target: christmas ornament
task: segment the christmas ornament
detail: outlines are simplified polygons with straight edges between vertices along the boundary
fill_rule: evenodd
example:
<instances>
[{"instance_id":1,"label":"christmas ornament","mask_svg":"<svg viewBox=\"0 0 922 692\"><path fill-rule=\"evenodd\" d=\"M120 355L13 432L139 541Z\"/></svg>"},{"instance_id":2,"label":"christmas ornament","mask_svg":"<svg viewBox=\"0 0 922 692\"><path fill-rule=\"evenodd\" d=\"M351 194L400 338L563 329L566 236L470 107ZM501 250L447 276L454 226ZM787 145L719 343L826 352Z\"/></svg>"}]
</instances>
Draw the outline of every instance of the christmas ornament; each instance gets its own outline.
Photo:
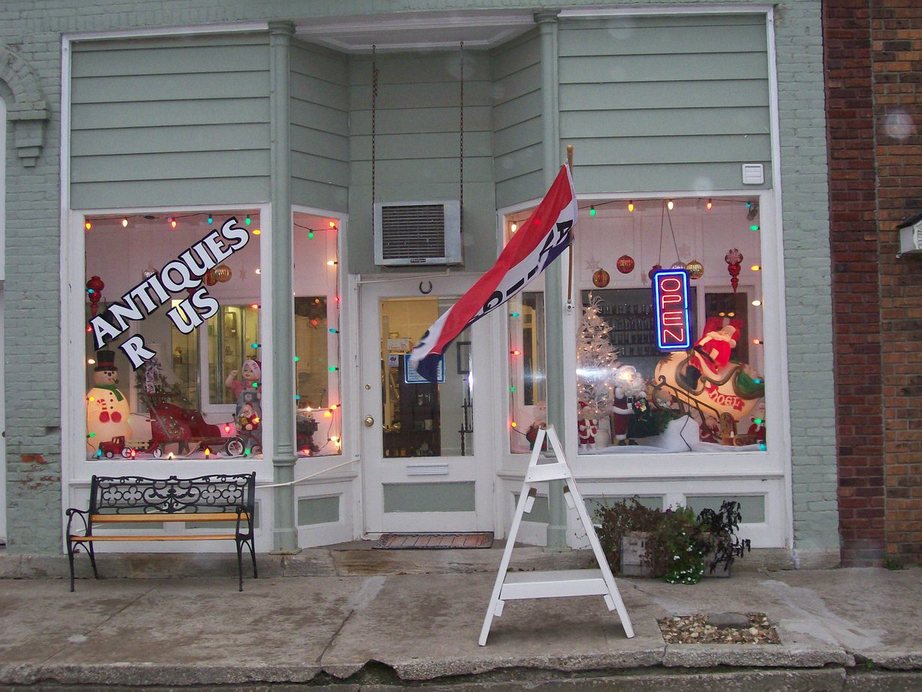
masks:
<instances>
[{"instance_id":1,"label":"christmas ornament","mask_svg":"<svg viewBox=\"0 0 922 692\"><path fill-rule=\"evenodd\" d=\"M91 314L94 318L97 315L98 305L102 297L102 290L104 289L105 285L99 276L95 275L86 283L86 290L91 306Z\"/></svg>"},{"instance_id":2,"label":"christmas ornament","mask_svg":"<svg viewBox=\"0 0 922 692\"><path fill-rule=\"evenodd\" d=\"M592 276L593 285L599 288L603 288L607 286L610 280L610 276L608 272L601 268L600 268L594 272Z\"/></svg>"},{"instance_id":3,"label":"christmas ornament","mask_svg":"<svg viewBox=\"0 0 922 692\"><path fill-rule=\"evenodd\" d=\"M212 268L205 273L204 277L204 281L207 286L213 286L218 282L214 274L214 269Z\"/></svg>"},{"instance_id":4,"label":"christmas ornament","mask_svg":"<svg viewBox=\"0 0 922 692\"><path fill-rule=\"evenodd\" d=\"M635 264L634 259L630 256L625 254L618 258L616 265L619 271L624 274L628 274L633 271Z\"/></svg>"},{"instance_id":5,"label":"christmas ornament","mask_svg":"<svg viewBox=\"0 0 922 692\"><path fill-rule=\"evenodd\" d=\"M212 273L216 281L224 283L230 280L232 273L230 267L223 263L213 268Z\"/></svg>"},{"instance_id":6,"label":"christmas ornament","mask_svg":"<svg viewBox=\"0 0 922 692\"><path fill-rule=\"evenodd\" d=\"M691 279L699 279L703 274L704 268L701 262L697 260L692 260L685 265L686 272L687 270Z\"/></svg>"},{"instance_id":7,"label":"christmas ornament","mask_svg":"<svg viewBox=\"0 0 922 692\"><path fill-rule=\"evenodd\" d=\"M738 249L734 248L729 250L725 256L725 261L728 266L728 272L731 277L731 285L734 293L736 292L739 282L738 276L740 272L740 265L744 258Z\"/></svg>"},{"instance_id":8,"label":"christmas ornament","mask_svg":"<svg viewBox=\"0 0 922 692\"><path fill-rule=\"evenodd\" d=\"M648 277L652 282L655 272L659 271L663 267L659 264L654 264L648 273Z\"/></svg>"},{"instance_id":9,"label":"christmas ornament","mask_svg":"<svg viewBox=\"0 0 922 692\"><path fill-rule=\"evenodd\" d=\"M680 261L678 261L671 265L671 269L681 270L685 270L686 268L686 264Z\"/></svg>"}]
</instances>

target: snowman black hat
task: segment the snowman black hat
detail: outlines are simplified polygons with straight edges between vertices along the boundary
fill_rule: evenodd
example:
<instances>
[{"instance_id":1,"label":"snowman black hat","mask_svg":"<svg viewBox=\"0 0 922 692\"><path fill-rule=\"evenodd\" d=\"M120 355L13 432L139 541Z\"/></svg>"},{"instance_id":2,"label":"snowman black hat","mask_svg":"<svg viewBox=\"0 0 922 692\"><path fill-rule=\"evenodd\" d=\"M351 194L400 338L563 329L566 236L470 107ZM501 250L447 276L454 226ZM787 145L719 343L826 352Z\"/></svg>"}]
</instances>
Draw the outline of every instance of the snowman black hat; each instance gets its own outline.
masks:
<instances>
[{"instance_id":1,"label":"snowman black hat","mask_svg":"<svg viewBox=\"0 0 922 692\"><path fill-rule=\"evenodd\" d=\"M96 365L94 369L95 372L113 370L117 371L117 368L115 364L115 352L110 350L99 350L96 355Z\"/></svg>"}]
</instances>

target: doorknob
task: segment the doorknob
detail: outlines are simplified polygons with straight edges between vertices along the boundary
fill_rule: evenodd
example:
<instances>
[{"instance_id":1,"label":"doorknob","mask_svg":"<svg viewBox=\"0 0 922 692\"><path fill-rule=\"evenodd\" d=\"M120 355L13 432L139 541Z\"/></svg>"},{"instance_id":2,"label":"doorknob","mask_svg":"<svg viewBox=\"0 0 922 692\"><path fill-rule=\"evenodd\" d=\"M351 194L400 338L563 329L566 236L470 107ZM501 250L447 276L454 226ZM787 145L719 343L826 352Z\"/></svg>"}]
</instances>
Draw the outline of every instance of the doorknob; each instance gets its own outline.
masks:
<instances>
[{"instance_id":1,"label":"doorknob","mask_svg":"<svg viewBox=\"0 0 922 692\"><path fill-rule=\"evenodd\" d=\"M374 419L373 417L369 415L364 418L364 425L367 427L372 427L374 423Z\"/></svg>"}]
</instances>

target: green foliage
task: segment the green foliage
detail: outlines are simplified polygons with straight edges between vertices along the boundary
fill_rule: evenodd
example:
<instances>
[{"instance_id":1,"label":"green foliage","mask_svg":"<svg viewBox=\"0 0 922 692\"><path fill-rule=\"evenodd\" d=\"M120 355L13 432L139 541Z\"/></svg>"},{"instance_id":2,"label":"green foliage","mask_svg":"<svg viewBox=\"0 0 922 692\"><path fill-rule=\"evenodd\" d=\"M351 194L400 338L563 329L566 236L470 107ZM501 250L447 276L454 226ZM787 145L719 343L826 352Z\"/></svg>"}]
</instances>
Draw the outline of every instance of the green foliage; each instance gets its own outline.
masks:
<instances>
[{"instance_id":1,"label":"green foliage","mask_svg":"<svg viewBox=\"0 0 922 692\"><path fill-rule=\"evenodd\" d=\"M636 496L610 506L604 506L598 509L595 514L598 536L602 549L612 569L616 573L620 571L621 555L621 540L626 533L635 531L653 533L661 522L663 512L657 508L648 508L641 504Z\"/></svg>"},{"instance_id":2,"label":"green foliage","mask_svg":"<svg viewBox=\"0 0 922 692\"><path fill-rule=\"evenodd\" d=\"M654 574L662 573L667 583L696 584L704 575L704 556L708 546L704 540L693 511L690 507L680 507L663 512L663 519L654 532L652 546L648 547L648 552L652 551L651 560L655 566Z\"/></svg>"},{"instance_id":3,"label":"green foliage","mask_svg":"<svg viewBox=\"0 0 922 692\"><path fill-rule=\"evenodd\" d=\"M904 566L901 560L893 556L889 556L885 558L883 565L886 569L895 571L904 569Z\"/></svg>"},{"instance_id":4,"label":"green foliage","mask_svg":"<svg viewBox=\"0 0 922 692\"><path fill-rule=\"evenodd\" d=\"M749 539L739 539L736 534L742 517L740 504L736 501L728 500L723 502L719 510L715 512L707 507L699 513L697 520L702 530L706 534L709 547L709 557L707 566L710 573L714 573L718 566L724 565L724 569L729 569L736 557L742 557L744 552L751 550Z\"/></svg>"},{"instance_id":5,"label":"green foliage","mask_svg":"<svg viewBox=\"0 0 922 692\"><path fill-rule=\"evenodd\" d=\"M649 404L645 399L642 407L635 407L635 416L629 421L628 437L632 439L650 437L662 434L666 429L669 423L677 417L678 411Z\"/></svg>"},{"instance_id":6,"label":"green foliage","mask_svg":"<svg viewBox=\"0 0 922 692\"><path fill-rule=\"evenodd\" d=\"M595 513L599 539L605 555L613 571L619 573L621 561L621 540L628 532L643 532L648 535L645 545L646 551L640 560L650 568L653 577L663 578L670 583L695 584L703 577L706 568L712 573L723 563L728 569L737 556L750 549L749 540L741 540L735 535L741 519L740 504L734 501L725 501L717 512L706 508L696 516L691 508L681 506L664 511L643 506L635 496L623 502L599 508Z\"/></svg>"}]
</instances>

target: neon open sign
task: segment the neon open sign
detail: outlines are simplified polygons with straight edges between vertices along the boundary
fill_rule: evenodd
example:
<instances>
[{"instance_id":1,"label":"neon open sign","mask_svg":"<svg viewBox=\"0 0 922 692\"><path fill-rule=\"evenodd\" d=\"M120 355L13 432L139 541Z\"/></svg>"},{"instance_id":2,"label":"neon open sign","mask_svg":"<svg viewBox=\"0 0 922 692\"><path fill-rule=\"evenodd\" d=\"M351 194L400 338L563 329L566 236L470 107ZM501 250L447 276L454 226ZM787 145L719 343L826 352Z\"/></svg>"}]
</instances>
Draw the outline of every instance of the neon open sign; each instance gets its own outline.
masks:
<instances>
[{"instance_id":1,"label":"neon open sign","mask_svg":"<svg viewBox=\"0 0 922 692\"><path fill-rule=\"evenodd\" d=\"M657 270L653 275L654 302L656 321L656 329L657 347L662 351L686 350L691 346L690 333L688 274L685 270L674 269Z\"/></svg>"}]
</instances>

